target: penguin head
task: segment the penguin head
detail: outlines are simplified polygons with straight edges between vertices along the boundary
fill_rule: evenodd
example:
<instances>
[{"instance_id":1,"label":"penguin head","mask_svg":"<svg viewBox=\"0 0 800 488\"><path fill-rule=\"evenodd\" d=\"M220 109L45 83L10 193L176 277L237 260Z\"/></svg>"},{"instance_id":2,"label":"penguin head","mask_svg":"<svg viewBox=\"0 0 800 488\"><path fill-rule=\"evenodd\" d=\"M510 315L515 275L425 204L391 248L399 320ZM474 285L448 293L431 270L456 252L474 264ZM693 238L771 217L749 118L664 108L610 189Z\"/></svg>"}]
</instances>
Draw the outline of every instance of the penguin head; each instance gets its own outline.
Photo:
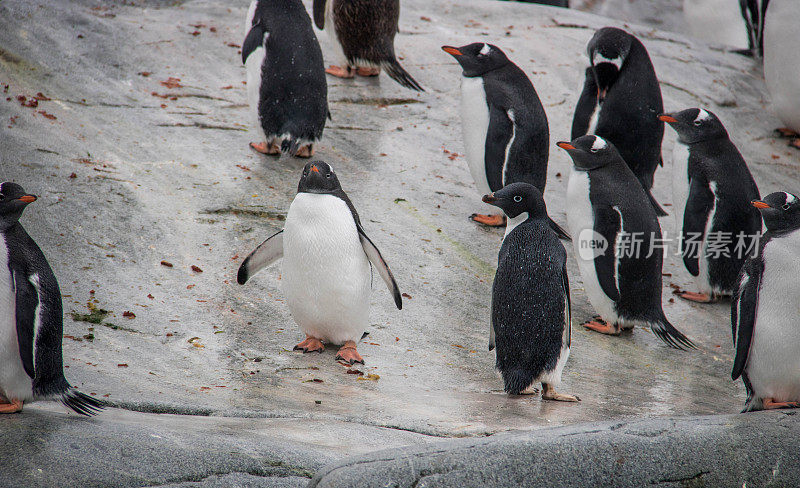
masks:
<instances>
[{"instance_id":1,"label":"penguin head","mask_svg":"<svg viewBox=\"0 0 800 488\"><path fill-rule=\"evenodd\" d=\"M495 192L481 197L484 202L502 209L508 218L514 218L523 213L528 213L529 217L536 217L547 218L546 206L541 191L531 184L520 182L510 184Z\"/></svg>"},{"instance_id":2,"label":"penguin head","mask_svg":"<svg viewBox=\"0 0 800 488\"><path fill-rule=\"evenodd\" d=\"M716 115L711 112L698 108L691 108L679 112L662 114L658 116L659 120L667 123L677 132L680 143L689 144L723 137L727 138L728 134L723 125Z\"/></svg>"},{"instance_id":3,"label":"penguin head","mask_svg":"<svg viewBox=\"0 0 800 488\"><path fill-rule=\"evenodd\" d=\"M14 225L19 219L23 211L28 204L37 200L36 196L26 193L24 189L18 184L10 182L3 182L0 186L0 230L6 229Z\"/></svg>"},{"instance_id":4,"label":"penguin head","mask_svg":"<svg viewBox=\"0 0 800 488\"><path fill-rule=\"evenodd\" d=\"M781 233L791 231L800 228L800 198L788 192L775 192L768 195L761 200L752 201L751 204L761 212L765 225L770 232L777 233Z\"/></svg>"},{"instance_id":5,"label":"penguin head","mask_svg":"<svg viewBox=\"0 0 800 488\"><path fill-rule=\"evenodd\" d=\"M462 47L442 46L442 50L453 56L461 66L465 77L474 77L481 76L490 71L504 66L510 62L505 53L496 46L491 44L481 43L473 43Z\"/></svg>"},{"instance_id":6,"label":"penguin head","mask_svg":"<svg viewBox=\"0 0 800 488\"><path fill-rule=\"evenodd\" d=\"M601 103L610 88L615 82L630 51L633 37L624 30L612 27L604 27L597 31L587 45L587 50L591 67L598 89L598 98Z\"/></svg>"},{"instance_id":7,"label":"penguin head","mask_svg":"<svg viewBox=\"0 0 800 488\"><path fill-rule=\"evenodd\" d=\"M314 161L306 164L303 171L298 187L298 193L308 193L331 194L341 190L341 186L333 169L330 165L322 161Z\"/></svg>"},{"instance_id":8,"label":"penguin head","mask_svg":"<svg viewBox=\"0 0 800 488\"><path fill-rule=\"evenodd\" d=\"M584 135L570 142L558 142L557 145L568 152L573 161L575 169L581 171L589 171L603 167L621 158L617 150L614 145L599 136L591 135Z\"/></svg>"}]
</instances>

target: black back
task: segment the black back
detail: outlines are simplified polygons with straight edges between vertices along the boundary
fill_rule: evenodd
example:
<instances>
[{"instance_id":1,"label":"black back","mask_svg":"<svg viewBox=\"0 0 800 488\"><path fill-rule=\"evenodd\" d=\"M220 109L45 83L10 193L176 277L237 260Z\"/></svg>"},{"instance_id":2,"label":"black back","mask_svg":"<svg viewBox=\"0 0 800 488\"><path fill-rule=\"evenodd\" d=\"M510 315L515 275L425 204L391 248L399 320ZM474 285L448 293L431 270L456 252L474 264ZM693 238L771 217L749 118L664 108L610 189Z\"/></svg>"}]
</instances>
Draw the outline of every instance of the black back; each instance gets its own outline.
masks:
<instances>
[{"instance_id":1,"label":"black back","mask_svg":"<svg viewBox=\"0 0 800 488\"><path fill-rule=\"evenodd\" d=\"M393 43L397 31L400 12L400 0L326 0L333 3L333 13L336 35L347 59L353 66L357 65L356 60L367 60L378 64L382 61L387 61L395 58Z\"/></svg>"}]
</instances>

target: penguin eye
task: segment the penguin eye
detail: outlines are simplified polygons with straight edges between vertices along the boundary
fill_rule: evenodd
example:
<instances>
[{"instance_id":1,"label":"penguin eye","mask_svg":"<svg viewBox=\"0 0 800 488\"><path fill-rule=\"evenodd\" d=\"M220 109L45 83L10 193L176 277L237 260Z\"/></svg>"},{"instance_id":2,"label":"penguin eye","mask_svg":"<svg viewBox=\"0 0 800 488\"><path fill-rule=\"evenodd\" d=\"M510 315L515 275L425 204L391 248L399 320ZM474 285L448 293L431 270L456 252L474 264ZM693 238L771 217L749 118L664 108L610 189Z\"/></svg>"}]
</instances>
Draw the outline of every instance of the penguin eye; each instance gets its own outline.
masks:
<instances>
[{"instance_id":1,"label":"penguin eye","mask_svg":"<svg viewBox=\"0 0 800 488\"><path fill-rule=\"evenodd\" d=\"M786 203L782 206L783 210L789 210L791 206L790 204Z\"/></svg>"},{"instance_id":2,"label":"penguin eye","mask_svg":"<svg viewBox=\"0 0 800 488\"><path fill-rule=\"evenodd\" d=\"M0 194L0 201L4 200L5 199L5 195L1 193Z\"/></svg>"},{"instance_id":3,"label":"penguin eye","mask_svg":"<svg viewBox=\"0 0 800 488\"><path fill-rule=\"evenodd\" d=\"M597 153L598 151L598 149L596 148L591 148L590 151L592 153Z\"/></svg>"},{"instance_id":4,"label":"penguin eye","mask_svg":"<svg viewBox=\"0 0 800 488\"><path fill-rule=\"evenodd\" d=\"M517 195L513 197L513 200L516 202L520 202L522 201L522 197L518 195Z\"/></svg>"},{"instance_id":5,"label":"penguin eye","mask_svg":"<svg viewBox=\"0 0 800 488\"><path fill-rule=\"evenodd\" d=\"M699 126L703 123L701 121L697 120L696 120L693 122L695 126Z\"/></svg>"},{"instance_id":6,"label":"penguin eye","mask_svg":"<svg viewBox=\"0 0 800 488\"><path fill-rule=\"evenodd\" d=\"M331 173L327 173L326 176L326 178L330 179L331 175Z\"/></svg>"}]
</instances>

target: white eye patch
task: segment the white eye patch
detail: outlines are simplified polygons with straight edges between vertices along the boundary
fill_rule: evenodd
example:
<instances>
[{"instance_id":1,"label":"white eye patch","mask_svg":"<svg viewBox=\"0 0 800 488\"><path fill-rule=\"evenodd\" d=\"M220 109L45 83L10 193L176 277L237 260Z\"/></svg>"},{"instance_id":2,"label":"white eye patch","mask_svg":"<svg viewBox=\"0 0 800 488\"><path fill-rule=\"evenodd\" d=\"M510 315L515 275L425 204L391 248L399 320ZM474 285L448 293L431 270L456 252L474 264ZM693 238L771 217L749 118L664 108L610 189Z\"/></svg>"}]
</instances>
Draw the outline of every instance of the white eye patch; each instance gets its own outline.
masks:
<instances>
[{"instance_id":1,"label":"white eye patch","mask_svg":"<svg viewBox=\"0 0 800 488\"><path fill-rule=\"evenodd\" d=\"M490 53L491 49L489 45L485 43L484 43L483 47L480 51L480 54L484 55L488 55Z\"/></svg>"},{"instance_id":2,"label":"white eye patch","mask_svg":"<svg viewBox=\"0 0 800 488\"><path fill-rule=\"evenodd\" d=\"M607 142L602 138L598 136L595 136L595 140L593 144L591 149L595 151L599 150L604 149L608 146Z\"/></svg>"},{"instance_id":3,"label":"white eye patch","mask_svg":"<svg viewBox=\"0 0 800 488\"><path fill-rule=\"evenodd\" d=\"M705 120L711 119L711 115L706 111L702 109L700 109L697 117L694 122L701 122Z\"/></svg>"},{"instance_id":4,"label":"white eye patch","mask_svg":"<svg viewBox=\"0 0 800 488\"><path fill-rule=\"evenodd\" d=\"M593 55L592 63L596 65L602 63L608 63L612 64L617 67L618 70L621 69L622 61L621 57L607 58L599 52L595 52Z\"/></svg>"},{"instance_id":5,"label":"white eye patch","mask_svg":"<svg viewBox=\"0 0 800 488\"><path fill-rule=\"evenodd\" d=\"M794 203L797 198L792 194L785 192L784 193L786 197L785 202L786 204L790 204Z\"/></svg>"}]
</instances>

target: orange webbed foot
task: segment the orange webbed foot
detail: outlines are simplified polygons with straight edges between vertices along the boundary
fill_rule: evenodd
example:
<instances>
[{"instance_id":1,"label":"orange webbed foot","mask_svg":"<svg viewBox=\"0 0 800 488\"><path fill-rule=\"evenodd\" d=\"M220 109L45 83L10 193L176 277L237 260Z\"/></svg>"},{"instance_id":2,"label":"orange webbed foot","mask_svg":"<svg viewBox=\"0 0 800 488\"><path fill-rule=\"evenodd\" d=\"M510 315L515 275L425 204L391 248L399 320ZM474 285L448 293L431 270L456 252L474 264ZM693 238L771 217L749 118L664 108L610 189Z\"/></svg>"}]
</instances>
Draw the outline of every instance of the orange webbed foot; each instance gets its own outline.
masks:
<instances>
[{"instance_id":1,"label":"orange webbed foot","mask_svg":"<svg viewBox=\"0 0 800 488\"><path fill-rule=\"evenodd\" d=\"M304 352L302 353L317 352L322 353L325 348L322 342L318 339L307 335L307 338L303 341L295 346L293 350L300 350Z\"/></svg>"},{"instance_id":2,"label":"orange webbed foot","mask_svg":"<svg viewBox=\"0 0 800 488\"><path fill-rule=\"evenodd\" d=\"M314 154L314 149L312 144L307 144L309 145L304 146L299 149L295 155L295 157L302 158L309 158L313 156Z\"/></svg>"},{"instance_id":3,"label":"orange webbed foot","mask_svg":"<svg viewBox=\"0 0 800 488\"><path fill-rule=\"evenodd\" d=\"M621 331L617 324L610 324L601 318L596 316L595 319L587 321L581 324L585 328L607 335L619 335Z\"/></svg>"},{"instance_id":4,"label":"orange webbed foot","mask_svg":"<svg viewBox=\"0 0 800 488\"><path fill-rule=\"evenodd\" d=\"M23 407L23 402L20 400L12 400L7 403L0 403L0 414L10 414L14 413L21 412Z\"/></svg>"},{"instance_id":5,"label":"orange webbed foot","mask_svg":"<svg viewBox=\"0 0 800 488\"><path fill-rule=\"evenodd\" d=\"M767 398L763 400L763 407L765 410L774 409L792 408L796 408L800 407L800 403L796 402L791 402L777 401L773 398Z\"/></svg>"},{"instance_id":6,"label":"orange webbed foot","mask_svg":"<svg viewBox=\"0 0 800 488\"><path fill-rule=\"evenodd\" d=\"M506 225L506 217L500 214L490 215L479 214L475 213L470 216L470 219L476 222L487 226L494 227L501 227Z\"/></svg>"},{"instance_id":7,"label":"orange webbed foot","mask_svg":"<svg viewBox=\"0 0 800 488\"><path fill-rule=\"evenodd\" d=\"M358 352L354 341L346 341L337 353L336 360L340 360L348 363L351 365L358 363L364 364L365 363L363 359Z\"/></svg>"},{"instance_id":8,"label":"orange webbed foot","mask_svg":"<svg viewBox=\"0 0 800 488\"><path fill-rule=\"evenodd\" d=\"M380 75L380 67L360 67L356 69L356 74L363 77L372 77Z\"/></svg>"},{"instance_id":9,"label":"orange webbed foot","mask_svg":"<svg viewBox=\"0 0 800 488\"><path fill-rule=\"evenodd\" d=\"M348 66L344 67L332 65L324 71L333 76L341 78L353 78L355 75L352 68Z\"/></svg>"},{"instance_id":10,"label":"orange webbed foot","mask_svg":"<svg viewBox=\"0 0 800 488\"><path fill-rule=\"evenodd\" d=\"M683 291L678 295L680 298L698 303L713 303L717 300L713 295Z\"/></svg>"},{"instance_id":11,"label":"orange webbed foot","mask_svg":"<svg viewBox=\"0 0 800 488\"><path fill-rule=\"evenodd\" d=\"M280 145L273 141L268 144L266 142L256 143L250 143L249 146L254 150L259 153L267 155L275 155L281 153Z\"/></svg>"},{"instance_id":12,"label":"orange webbed foot","mask_svg":"<svg viewBox=\"0 0 800 488\"><path fill-rule=\"evenodd\" d=\"M778 128L775 131L779 137L784 138L789 138L794 139L800 137L800 135L795 131L791 129L786 127Z\"/></svg>"}]
</instances>

